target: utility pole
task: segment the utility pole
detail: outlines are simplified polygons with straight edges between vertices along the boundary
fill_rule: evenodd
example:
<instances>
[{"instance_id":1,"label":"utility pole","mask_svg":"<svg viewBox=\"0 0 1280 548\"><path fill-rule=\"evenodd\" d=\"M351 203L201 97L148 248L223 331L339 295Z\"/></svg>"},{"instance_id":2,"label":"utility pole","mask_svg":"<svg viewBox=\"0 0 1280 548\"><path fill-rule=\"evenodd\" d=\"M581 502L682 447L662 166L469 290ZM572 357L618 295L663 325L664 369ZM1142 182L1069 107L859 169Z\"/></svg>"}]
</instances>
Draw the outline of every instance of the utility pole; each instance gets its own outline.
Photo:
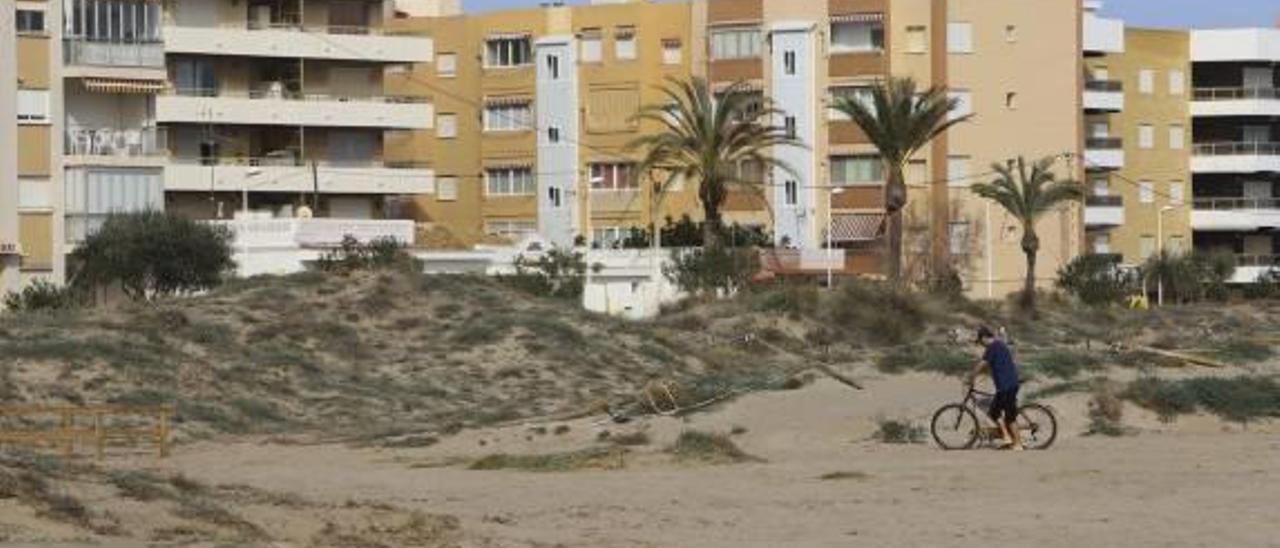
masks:
<instances>
[{"instance_id":1,"label":"utility pole","mask_svg":"<svg viewBox=\"0 0 1280 548\"><path fill-rule=\"evenodd\" d=\"M319 193L317 161L313 158L310 160L311 168L311 173L313 186L312 205L311 207L313 216L318 214Z\"/></svg>"}]
</instances>

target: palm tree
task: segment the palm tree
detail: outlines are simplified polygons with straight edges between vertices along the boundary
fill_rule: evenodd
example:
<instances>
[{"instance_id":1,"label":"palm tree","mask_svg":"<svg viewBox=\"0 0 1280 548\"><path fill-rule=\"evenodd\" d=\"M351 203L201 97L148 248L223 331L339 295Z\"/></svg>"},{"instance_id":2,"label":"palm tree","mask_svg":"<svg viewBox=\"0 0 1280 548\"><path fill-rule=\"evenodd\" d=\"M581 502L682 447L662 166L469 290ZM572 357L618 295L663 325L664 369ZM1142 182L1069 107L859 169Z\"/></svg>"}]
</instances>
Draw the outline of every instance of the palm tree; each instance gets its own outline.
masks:
<instances>
[{"instance_id":1,"label":"palm tree","mask_svg":"<svg viewBox=\"0 0 1280 548\"><path fill-rule=\"evenodd\" d=\"M662 174L657 190L660 195L678 180L697 181L698 195L704 211L703 241L706 247L717 246L722 224L721 210L730 190L761 192L764 181L743 170L744 165L753 165L766 172L775 166L791 172L791 167L771 156L776 146L803 146L783 128L770 123L771 117L779 111L760 104L758 97L741 84L735 84L720 94L714 94L705 79L696 77L687 81L670 78L662 90L667 101L643 107L637 116L637 120L654 122L660 129L628 144L628 150L643 150L644 156L634 172L635 176Z\"/></svg>"},{"instance_id":2,"label":"palm tree","mask_svg":"<svg viewBox=\"0 0 1280 548\"><path fill-rule=\"evenodd\" d=\"M1043 214L1063 203L1082 200L1085 194L1083 185L1073 180L1058 180L1051 169L1057 157L1052 156L1043 158L1031 165L1029 173L1026 159L1020 156L1012 165L996 163L991 167L998 175L989 183L976 184L971 188L974 194L994 201L1020 222L1023 231L1021 246L1027 263L1022 302L1027 309L1034 309L1036 260L1040 245L1040 241L1036 232L1036 224Z\"/></svg>"},{"instance_id":3,"label":"palm tree","mask_svg":"<svg viewBox=\"0 0 1280 548\"><path fill-rule=\"evenodd\" d=\"M893 78L871 89L870 99L865 101L849 97L841 97L835 101L833 108L849 117L863 132L879 152L886 176L884 207L889 220L888 259L890 280L898 281L901 275L903 226L902 213L908 201L904 172L907 162L936 137L955 125L969 119L971 115L951 116L959 101L948 97L945 88L935 86L918 93L915 80ZM946 249L947 232L940 227L935 227L935 249ZM934 190L945 193L947 182L938 181ZM934 206L946 210L945 204L939 203Z\"/></svg>"}]
</instances>

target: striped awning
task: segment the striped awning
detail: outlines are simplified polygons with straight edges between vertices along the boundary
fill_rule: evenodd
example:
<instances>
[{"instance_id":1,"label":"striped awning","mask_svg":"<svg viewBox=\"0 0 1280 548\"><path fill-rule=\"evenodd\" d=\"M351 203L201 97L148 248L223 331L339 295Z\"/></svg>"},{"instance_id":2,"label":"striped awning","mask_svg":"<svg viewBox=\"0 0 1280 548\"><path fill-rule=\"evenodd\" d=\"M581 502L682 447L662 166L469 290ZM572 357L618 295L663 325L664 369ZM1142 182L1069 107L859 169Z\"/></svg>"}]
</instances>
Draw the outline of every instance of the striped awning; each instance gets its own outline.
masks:
<instances>
[{"instance_id":1,"label":"striped awning","mask_svg":"<svg viewBox=\"0 0 1280 548\"><path fill-rule=\"evenodd\" d=\"M508 96L486 96L483 103L487 106L503 106L528 105L533 102L533 98L526 95L512 95Z\"/></svg>"},{"instance_id":2,"label":"striped awning","mask_svg":"<svg viewBox=\"0 0 1280 548\"><path fill-rule=\"evenodd\" d=\"M493 33L486 36L486 40L516 40L530 38L532 35L528 32L510 32L506 33Z\"/></svg>"},{"instance_id":3,"label":"striped awning","mask_svg":"<svg viewBox=\"0 0 1280 548\"><path fill-rule=\"evenodd\" d=\"M829 20L833 23L871 22L884 21L884 13L874 12L876 13L858 13L832 16Z\"/></svg>"},{"instance_id":4,"label":"striped awning","mask_svg":"<svg viewBox=\"0 0 1280 548\"><path fill-rule=\"evenodd\" d=\"M839 243L864 242L875 241L884 234L886 215L882 213L856 213L854 214L837 214L832 218L831 241Z\"/></svg>"},{"instance_id":5,"label":"striped awning","mask_svg":"<svg viewBox=\"0 0 1280 548\"><path fill-rule=\"evenodd\" d=\"M103 78L88 78L83 81L84 88L90 92L114 94L156 94L165 90L166 83L162 81Z\"/></svg>"},{"instance_id":6,"label":"striped awning","mask_svg":"<svg viewBox=\"0 0 1280 548\"><path fill-rule=\"evenodd\" d=\"M484 169L488 170L493 169L532 169L534 166L534 161L525 159L497 159L484 162Z\"/></svg>"}]
</instances>

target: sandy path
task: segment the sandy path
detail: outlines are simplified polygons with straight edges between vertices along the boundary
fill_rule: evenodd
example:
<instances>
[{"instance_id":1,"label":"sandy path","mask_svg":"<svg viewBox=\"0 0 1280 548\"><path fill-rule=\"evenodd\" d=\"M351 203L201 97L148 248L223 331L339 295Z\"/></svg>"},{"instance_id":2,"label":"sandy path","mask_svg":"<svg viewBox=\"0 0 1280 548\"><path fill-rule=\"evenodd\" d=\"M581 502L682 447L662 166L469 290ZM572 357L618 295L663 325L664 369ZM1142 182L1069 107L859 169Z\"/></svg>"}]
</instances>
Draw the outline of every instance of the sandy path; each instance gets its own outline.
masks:
<instances>
[{"instance_id":1,"label":"sandy path","mask_svg":"<svg viewBox=\"0 0 1280 548\"><path fill-rule=\"evenodd\" d=\"M723 429L738 423L751 429L738 440L746 450L769 460L762 464L692 467L641 464L624 470L563 473L478 472L452 468L409 468L404 461L458 453L467 436L428 450L376 451L329 446L293 447L248 444L191 446L165 465L205 481L242 483L295 492L322 500L374 499L462 518L466 529L503 546L555 545L581 547L673 546L689 547L894 545L898 546L1019 545L1060 546L1280 546L1280 438L1265 433L1153 432L1121 439L1066 437L1052 451L1018 454L991 451L943 452L928 446L891 446L865 441L874 412L919 417L956 392L953 381L909 377L879 380L871 391L853 395L827 383L796 392L757 395L692 421L696 428ZM498 431L482 452L519 449ZM865 473L866 479L820 480L817 476L838 470ZM654 424L652 431L659 441L683 426L674 422ZM586 423L575 423L575 434L585 439L593 434Z\"/></svg>"}]
</instances>

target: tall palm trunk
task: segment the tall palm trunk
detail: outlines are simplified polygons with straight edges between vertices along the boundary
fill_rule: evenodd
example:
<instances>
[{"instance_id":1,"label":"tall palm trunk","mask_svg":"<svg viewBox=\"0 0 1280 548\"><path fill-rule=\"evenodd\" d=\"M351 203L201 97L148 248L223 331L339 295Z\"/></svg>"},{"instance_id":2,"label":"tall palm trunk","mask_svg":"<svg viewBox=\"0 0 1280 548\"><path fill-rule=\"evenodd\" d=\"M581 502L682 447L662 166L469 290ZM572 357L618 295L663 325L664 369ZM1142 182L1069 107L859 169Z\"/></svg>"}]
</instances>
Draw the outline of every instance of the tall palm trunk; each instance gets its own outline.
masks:
<instances>
[{"instance_id":1,"label":"tall palm trunk","mask_svg":"<svg viewBox=\"0 0 1280 548\"><path fill-rule=\"evenodd\" d=\"M1021 245L1026 259L1027 267L1022 298L1022 305L1029 310L1034 308L1035 304L1035 278L1037 258L1039 246L1039 239L1034 230L1034 226L1028 226L1024 228L1024 234Z\"/></svg>"},{"instance_id":2,"label":"tall palm trunk","mask_svg":"<svg viewBox=\"0 0 1280 548\"><path fill-rule=\"evenodd\" d=\"M704 215L703 232L703 244L704 248L709 249L720 244L719 238L721 222L721 217L718 204L713 203L705 198L703 202Z\"/></svg>"},{"instance_id":3,"label":"tall palm trunk","mask_svg":"<svg viewBox=\"0 0 1280 548\"><path fill-rule=\"evenodd\" d=\"M901 281L902 273L903 247L903 226L902 211L907 202L907 191L904 181L903 167L898 165L889 165L888 174L884 195L884 207L888 217L886 258L887 262L887 275L890 281L896 283Z\"/></svg>"}]
</instances>

